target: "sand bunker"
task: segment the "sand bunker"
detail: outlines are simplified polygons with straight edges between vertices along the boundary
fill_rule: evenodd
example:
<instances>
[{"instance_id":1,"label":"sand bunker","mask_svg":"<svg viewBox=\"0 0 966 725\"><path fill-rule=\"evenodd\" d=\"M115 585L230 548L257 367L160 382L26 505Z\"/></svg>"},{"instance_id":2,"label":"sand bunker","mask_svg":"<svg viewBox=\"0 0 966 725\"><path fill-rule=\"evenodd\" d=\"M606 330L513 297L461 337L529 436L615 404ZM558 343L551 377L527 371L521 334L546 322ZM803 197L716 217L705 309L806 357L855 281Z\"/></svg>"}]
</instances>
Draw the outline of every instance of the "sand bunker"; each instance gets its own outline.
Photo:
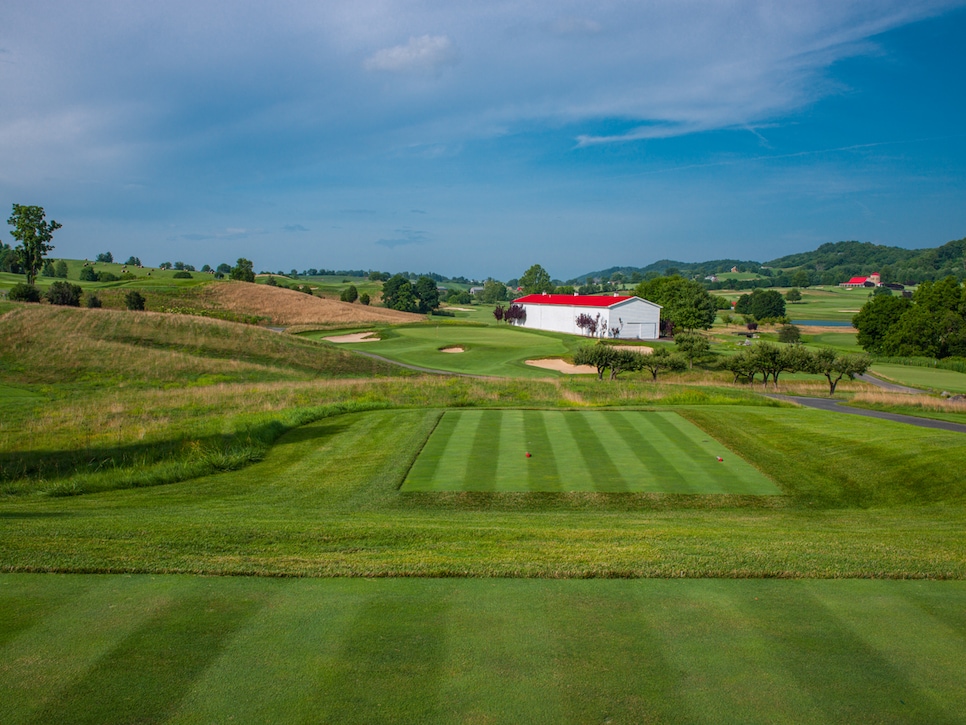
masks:
<instances>
[{"instance_id":1,"label":"sand bunker","mask_svg":"<svg viewBox=\"0 0 966 725\"><path fill-rule=\"evenodd\" d=\"M629 350L641 354L645 355L649 355L653 353L653 348L645 346L637 346L622 345L618 346L614 346L618 349L623 350Z\"/></svg>"},{"instance_id":2,"label":"sand bunker","mask_svg":"<svg viewBox=\"0 0 966 725\"><path fill-rule=\"evenodd\" d=\"M370 331L366 332L358 333L322 338L326 341L336 343L378 342L380 338L377 337L375 332Z\"/></svg>"},{"instance_id":3,"label":"sand bunker","mask_svg":"<svg viewBox=\"0 0 966 725\"><path fill-rule=\"evenodd\" d=\"M472 312L472 309L460 307L457 307L447 306L446 310L447 309L456 311L471 312Z\"/></svg>"},{"instance_id":4,"label":"sand bunker","mask_svg":"<svg viewBox=\"0 0 966 725\"><path fill-rule=\"evenodd\" d=\"M527 365L559 372L567 374L597 374L597 369L593 366L585 365L577 366L560 359L543 359L539 360L529 360L525 361Z\"/></svg>"},{"instance_id":5,"label":"sand bunker","mask_svg":"<svg viewBox=\"0 0 966 725\"><path fill-rule=\"evenodd\" d=\"M465 348L458 346L454 346L441 349L440 348L440 352L447 353L461 353L465 352Z\"/></svg>"}]
</instances>

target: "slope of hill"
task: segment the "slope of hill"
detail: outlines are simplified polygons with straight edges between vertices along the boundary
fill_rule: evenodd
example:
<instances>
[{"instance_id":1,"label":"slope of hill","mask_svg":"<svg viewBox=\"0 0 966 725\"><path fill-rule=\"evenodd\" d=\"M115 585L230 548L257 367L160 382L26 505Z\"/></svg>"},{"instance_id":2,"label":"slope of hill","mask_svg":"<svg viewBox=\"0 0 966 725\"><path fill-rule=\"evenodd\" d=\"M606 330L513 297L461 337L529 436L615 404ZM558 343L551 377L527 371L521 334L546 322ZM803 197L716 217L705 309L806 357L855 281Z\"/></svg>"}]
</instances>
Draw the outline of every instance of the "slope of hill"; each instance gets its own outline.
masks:
<instances>
[{"instance_id":1,"label":"slope of hill","mask_svg":"<svg viewBox=\"0 0 966 725\"><path fill-rule=\"evenodd\" d=\"M239 314L258 316L269 319L271 324L280 326L303 325L349 326L376 323L404 323L424 320L425 316L377 307L320 298L284 288L240 282L225 282L206 285L199 293L200 297L215 307Z\"/></svg>"},{"instance_id":2,"label":"slope of hill","mask_svg":"<svg viewBox=\"0 0 966 725\"><path fill-rule=\"evenodd\" d=\"M224 382L291 380L402 374L399 368L293 336L281 334L255 326L185 315L61 307L27 304L0 316L0 339L5 340L0 353L0 381L18 384L90 383L101 387L108 382L118 385L185 385Z\"/></svg>"}]
</instances>

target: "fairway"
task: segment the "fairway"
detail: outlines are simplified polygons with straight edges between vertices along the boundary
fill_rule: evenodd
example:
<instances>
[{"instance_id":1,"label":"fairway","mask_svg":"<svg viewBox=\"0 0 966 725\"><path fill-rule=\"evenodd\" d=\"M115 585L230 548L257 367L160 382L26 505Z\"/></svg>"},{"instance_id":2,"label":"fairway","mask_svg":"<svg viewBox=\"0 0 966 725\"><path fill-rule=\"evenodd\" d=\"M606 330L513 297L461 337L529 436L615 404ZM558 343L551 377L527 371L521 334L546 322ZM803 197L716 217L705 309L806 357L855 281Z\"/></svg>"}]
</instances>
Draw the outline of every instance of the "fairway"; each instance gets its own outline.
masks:
<instances>
[{"instance_id":1,"label":"fairway","mask_svg":"<svg viewBox=\"0 0 966 725\"><path fill-rule=\"evenodd\" d=\"M776 495L782 492L764 475L695 426L672 412L614 411L464 410L445 412L405 479L402 491L596 492L630 492L639 493Z\"/></svg>"}]
</instances>

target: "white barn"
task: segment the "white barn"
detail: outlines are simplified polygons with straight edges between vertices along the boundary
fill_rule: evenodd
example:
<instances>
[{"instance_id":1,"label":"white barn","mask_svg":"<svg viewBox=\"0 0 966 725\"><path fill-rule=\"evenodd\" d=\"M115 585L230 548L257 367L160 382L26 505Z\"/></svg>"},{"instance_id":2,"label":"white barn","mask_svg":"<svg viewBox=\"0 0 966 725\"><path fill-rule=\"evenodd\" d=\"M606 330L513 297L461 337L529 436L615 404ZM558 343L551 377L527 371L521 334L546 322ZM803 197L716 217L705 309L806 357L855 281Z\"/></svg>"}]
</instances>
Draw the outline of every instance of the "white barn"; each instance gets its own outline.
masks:
<instances>
[{"instance_id":1,"label":"white barn","mask_svg":"<svg viewBox=\"0 0 966 725\"><path fill-rule=\"evenodd\" d=\"M617 337L624 338L654 340L658 339L660 330L660 314L661 306L636 296L608 295L565 295L544 293L528 295L514 300L513 304L522 306L526 313L526 319L518 323L522 327L582 335L587 332L576 325L577 317L584 313L595 320L599 319L597 337L613 337L612 330L617 329Z\"/></svg>"}]
</instances>

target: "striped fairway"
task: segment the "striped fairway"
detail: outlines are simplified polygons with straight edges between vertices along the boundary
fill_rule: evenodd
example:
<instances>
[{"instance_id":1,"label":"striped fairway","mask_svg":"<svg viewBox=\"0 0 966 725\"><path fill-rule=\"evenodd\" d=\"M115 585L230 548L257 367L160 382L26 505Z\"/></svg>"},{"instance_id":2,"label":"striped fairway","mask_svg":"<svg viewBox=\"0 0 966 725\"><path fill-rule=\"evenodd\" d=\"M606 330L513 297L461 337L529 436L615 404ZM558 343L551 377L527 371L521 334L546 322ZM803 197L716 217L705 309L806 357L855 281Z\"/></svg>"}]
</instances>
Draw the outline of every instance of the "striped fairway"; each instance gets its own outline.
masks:
<instances>
[{"instance_id":1,"label":"striped fairway","mask_svg":"<svg viewBox=\"0 0 966 725\"><path fill-rule=\"evenodd\" d=\"M782 493L768 478L691 423L671 412L604 411L463 410L445 412L411 469L402 486L403 491L612 492L706 494L778 495Z\"/></svg>"}]
</instances>

